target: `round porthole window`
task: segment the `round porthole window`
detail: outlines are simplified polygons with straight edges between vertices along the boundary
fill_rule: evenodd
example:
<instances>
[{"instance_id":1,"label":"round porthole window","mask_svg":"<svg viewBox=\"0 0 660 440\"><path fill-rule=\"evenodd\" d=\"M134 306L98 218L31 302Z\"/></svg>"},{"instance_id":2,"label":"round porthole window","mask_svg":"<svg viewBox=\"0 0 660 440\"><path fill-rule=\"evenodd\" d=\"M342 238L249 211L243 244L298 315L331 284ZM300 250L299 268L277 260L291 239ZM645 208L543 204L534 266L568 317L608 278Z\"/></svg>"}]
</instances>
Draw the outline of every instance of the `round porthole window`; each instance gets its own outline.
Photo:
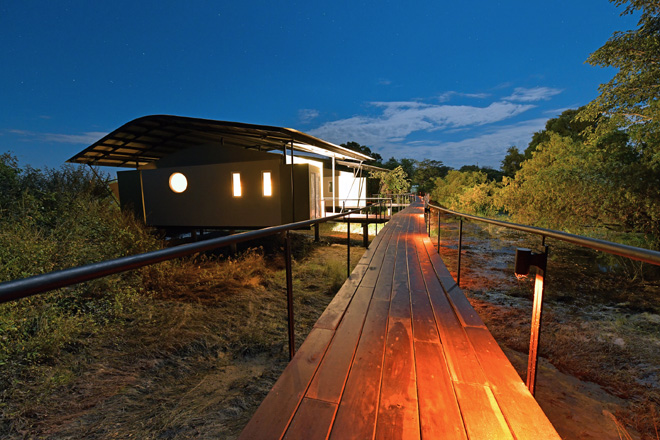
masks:
<instances>
[{"instance_id":1,"label":"round porthole window","mask_svg":"<svg viewBox=\"0 0 660 440\"><path fill-rule=\"evenodd\" d=\"M187 188L187 178L181 173L176 172L172 174L169 179L169 186L172 191L176 193L180 193L184 192Z\"/></svg>"}]
</instances>

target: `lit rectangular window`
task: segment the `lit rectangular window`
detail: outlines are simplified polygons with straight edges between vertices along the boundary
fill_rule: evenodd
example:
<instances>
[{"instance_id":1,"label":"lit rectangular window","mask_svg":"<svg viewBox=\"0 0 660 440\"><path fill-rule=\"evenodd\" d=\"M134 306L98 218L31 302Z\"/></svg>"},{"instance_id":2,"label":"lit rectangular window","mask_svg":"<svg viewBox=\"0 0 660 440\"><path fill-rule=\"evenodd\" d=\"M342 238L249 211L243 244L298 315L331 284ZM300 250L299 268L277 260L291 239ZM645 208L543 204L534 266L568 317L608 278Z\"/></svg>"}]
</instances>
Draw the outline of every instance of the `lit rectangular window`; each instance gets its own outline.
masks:
<instances>
[{"instance_id":1,"label":"lit rectangular window","mask_svg":"<svg viewBox=\"0 0 660 440\"><path fill-rule=\"evenodd\" d=\"M240 173L232 173L232 178L233 196L236 197L241 197L242 195L242 190L241 186Z\"/></svg>"},{"instance_id":2,"label":"lit rectangular window","mask_svg":"<svg viewBox=\"0 0 660 440\"><path fill-rule=\"evenodd\" d=\"M271 172L269 171L264 171L262 175L263 179L263 196L272 196L272 191Z\"/></svg>"}]
</instances>

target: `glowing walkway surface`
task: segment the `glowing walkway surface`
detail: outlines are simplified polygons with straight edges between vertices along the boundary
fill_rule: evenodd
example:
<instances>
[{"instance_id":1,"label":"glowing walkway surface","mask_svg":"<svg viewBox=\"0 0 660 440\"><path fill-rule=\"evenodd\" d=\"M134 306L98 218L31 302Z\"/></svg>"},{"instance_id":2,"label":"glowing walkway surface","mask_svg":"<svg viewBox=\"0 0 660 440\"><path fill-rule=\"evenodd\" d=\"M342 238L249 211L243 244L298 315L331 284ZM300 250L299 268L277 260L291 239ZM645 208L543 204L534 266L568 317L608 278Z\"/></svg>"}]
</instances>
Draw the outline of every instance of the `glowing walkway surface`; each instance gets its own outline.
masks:
<instances>
[{"instance_id":1,"label":"glowing walkway surface","mask_svg":"<svg viewBox=\"0 0 660 440\"><path fill-rule=\"evenodd\" d=\"M557 433L445 267L424 230L423 208L416 204L395 215L374 240L347 281L320 318L295 356L242 433L240 439L361 439L382 438L405 439L560 439Z\"/></svg>"}]
</instances>

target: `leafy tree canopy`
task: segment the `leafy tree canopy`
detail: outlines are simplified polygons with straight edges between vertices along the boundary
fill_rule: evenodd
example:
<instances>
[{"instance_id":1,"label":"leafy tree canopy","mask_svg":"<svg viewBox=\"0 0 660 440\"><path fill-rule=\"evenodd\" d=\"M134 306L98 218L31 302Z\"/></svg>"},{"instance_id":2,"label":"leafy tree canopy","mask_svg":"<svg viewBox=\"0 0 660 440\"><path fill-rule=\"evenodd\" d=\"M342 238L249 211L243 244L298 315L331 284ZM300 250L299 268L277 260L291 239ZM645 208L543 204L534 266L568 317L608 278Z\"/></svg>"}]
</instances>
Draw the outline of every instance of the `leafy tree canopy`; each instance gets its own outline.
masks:
<instances>
[{"instance_id":1,"label":"leafy tree canopy","mask_svg":"<svg viewBox=\"0 0 660 440\"><path fill-rule=\"evenodd\" d=\"M412 177L414 174L417 161L413 159L407 158L403 158L399 160L395 159L394 157L390 157L386 162L382 164L383 167L388 169L393 170L400 166L404 171L408 177Z\"/></svg>"},{"instance_id":2,"label":"leafy tree canopy","mask_svg":"<svg viewBox=\"0 0 660 440\"><path fill-rule=\"evenodd\" d=\"M487 180L491 180L497 182L501 182L504 175L502 171L496 170L490 167L480 167L477 165L465 165L460 168L459 171L464 172L480 172L486 175Z\"/></svg>"},{"instance_id":3,"label":"leafy tree canopy","mask_svg":"<svg viewBox=\"0 0 660 440\"><path fill-rule=\"evenodd\" d=\"M379 179L380 181L379 194L399 194L408 193L410 186L410 182L407 178L408 176L402 167L399 166L393 170L387 171L373 171L369 174L371 178Z\"/></svg>"},{"instance_id":4,"label":"leafy tree canopy","mask_svg":"<svg viewBox=\"0 0 660 440\"><path fill-rule=\"evenodd\" d=\"M492 199L494 192L498 189L498 184L489 178L485 172L477 170L458 171L454 170L450 170L446 176L435 178L435 188L431 193L431 199L446 207L463 212L481 215L493 215Z\"/></svg>"},{"instance_id":5,"label":"leafy tree canopy","mask_svg":"<svg viewBox=\"0 0 660 440\"><path fill-rule=\"evenodd\" d=\"M512 146L507 150L507 154L501 163L501 170L504 175L508 177L513 177L517 171L522 167L522 163L525 159L525 155L519 152L518 148L516 146Z\"/></svg>"},{"instance_id":6,"label":"leafy tree canopy","mask_svg":"<svg viewBox=\"0 0 660 440\"><path fill-rule=\"evenodd\" d=\"M547 142L550 138L551 133L557 134L563 137L569 137L574 140L585 140L585 130L595 125L593 120L587 120L577 119L578 114L585 109L582 107L578 109L569 109L564 111L556 118L552 118L547 121L544 129L533 134L532 139L529 144L524 153L526 159L530 159L533 153L540 144Z\"/></svg>"},{"instance_id":7,"label":"leafy tree canopy","mask_svg":"<svg viewBox=\"0 0 660 440\"><path fill-rule=\"evenodd\" d=\"M412 177L412 183L417 186L419 191L426 193L430 193L435 187L435 179L439 177L445 177L452 167L445 166L442 161L427 159L422 160L424 161L416 161L414 173Z\"/></svg>"},{"instance_id":8,"label":"leafy tree canopy","mask_svg":"<svg viewBox=\"0 0 660 440\"><path fill-rule=\"evenodd\" d=\"M626 5L623 15L641 12L637 29L615 32L605 44L589 56L587 63L597 66L618 68L618 73L607 83L601 85L599 89L600 95L580 113L580 118L585 121L596 120L599 115L605 115L609 118L603 123L598 124L593 132L596 137L608 132L614 127L626 127L632 141L637 144L637 148L650 158L656 167L660 167L660 106L658 99L660 88L660 3L656 0L609 0L617 6Z\"/></svg>"}]
</instances>

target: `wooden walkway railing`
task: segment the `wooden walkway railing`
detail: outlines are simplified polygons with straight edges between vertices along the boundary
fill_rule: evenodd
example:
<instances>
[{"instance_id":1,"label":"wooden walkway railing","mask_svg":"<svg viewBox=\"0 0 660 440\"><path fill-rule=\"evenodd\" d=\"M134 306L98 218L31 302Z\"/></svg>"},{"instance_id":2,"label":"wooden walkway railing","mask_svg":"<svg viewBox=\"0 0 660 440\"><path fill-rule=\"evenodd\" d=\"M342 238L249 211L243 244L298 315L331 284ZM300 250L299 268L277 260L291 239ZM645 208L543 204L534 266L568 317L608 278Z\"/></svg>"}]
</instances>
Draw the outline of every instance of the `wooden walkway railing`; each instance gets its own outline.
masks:
<instances>
[{"instance_id":1,"label":"wooden walkway railing","mask_svg":"<svg viewBox=\"0 0 660 440\"><path fill-rule=\"evenodd\" d=\"M556 439L560 438L508 360L449 273L424 231L423 207L417 203L394 216L374 240L347 281L319 319L303 344L241 434L241 439L361 439L382 438L405 439Z\"/></svg>"}]
</instances>

